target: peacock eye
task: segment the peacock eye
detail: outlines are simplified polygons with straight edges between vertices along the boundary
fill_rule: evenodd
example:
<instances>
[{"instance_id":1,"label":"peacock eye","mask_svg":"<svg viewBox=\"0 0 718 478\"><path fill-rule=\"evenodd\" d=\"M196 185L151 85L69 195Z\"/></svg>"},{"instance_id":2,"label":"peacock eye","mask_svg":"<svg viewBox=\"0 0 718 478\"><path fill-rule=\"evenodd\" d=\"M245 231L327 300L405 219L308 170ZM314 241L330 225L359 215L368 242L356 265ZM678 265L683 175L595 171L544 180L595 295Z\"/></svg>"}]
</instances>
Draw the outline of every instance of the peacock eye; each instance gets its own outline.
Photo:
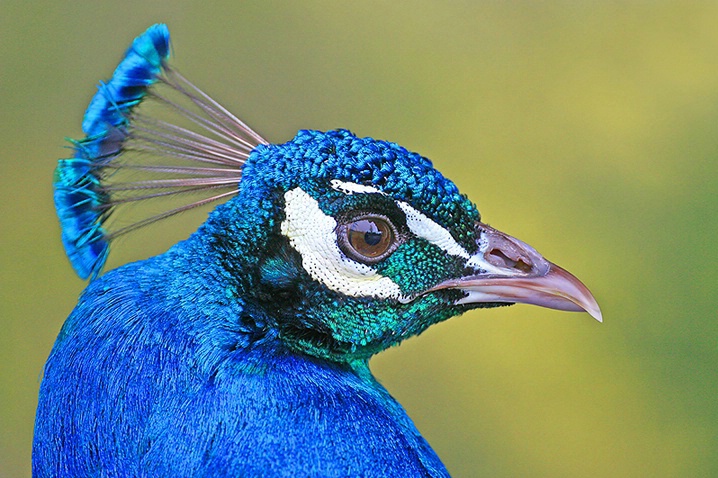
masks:
<instances>
[{"instance_id":1,"label":"peacock eye","mask_svg":"<svg viewBox=\"0 0 718 478\"><path fill-rule=\"evenodd\" d=\"M351 222L341 225L338 230L339 246L351 258L363 263L373 264L388 256L396 247L396 235L394 226L388 219L378 216L358 218Z\"/></svg>"}]
</instances>

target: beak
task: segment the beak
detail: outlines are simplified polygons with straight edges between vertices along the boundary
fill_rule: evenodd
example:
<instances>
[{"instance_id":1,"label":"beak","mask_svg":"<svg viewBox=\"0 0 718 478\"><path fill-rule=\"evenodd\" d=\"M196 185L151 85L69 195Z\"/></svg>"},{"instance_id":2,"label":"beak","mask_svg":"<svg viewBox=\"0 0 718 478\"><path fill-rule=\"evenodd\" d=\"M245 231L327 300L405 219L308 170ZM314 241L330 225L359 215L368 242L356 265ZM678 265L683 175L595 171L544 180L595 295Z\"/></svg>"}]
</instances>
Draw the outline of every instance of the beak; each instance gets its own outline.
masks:
<instances>
[{"instance_id":1,"label":"beak","mask_svg":"<svg viewBox=\"0 0 718 478\"><path fill-rule=\"evenodd\" d=\"M597 302L587 287L574 276L560 267L548 261L530 245L479 222L479 251L467 260L467 268L475 270L476 274L446 281L435 286L432 290L449 289L460 289L468 294L460 300L459 304L483 303L494 302L531 304L554 309L570 311L585 311L602 323L602 315Z\"/></svg>"}]
</instances>

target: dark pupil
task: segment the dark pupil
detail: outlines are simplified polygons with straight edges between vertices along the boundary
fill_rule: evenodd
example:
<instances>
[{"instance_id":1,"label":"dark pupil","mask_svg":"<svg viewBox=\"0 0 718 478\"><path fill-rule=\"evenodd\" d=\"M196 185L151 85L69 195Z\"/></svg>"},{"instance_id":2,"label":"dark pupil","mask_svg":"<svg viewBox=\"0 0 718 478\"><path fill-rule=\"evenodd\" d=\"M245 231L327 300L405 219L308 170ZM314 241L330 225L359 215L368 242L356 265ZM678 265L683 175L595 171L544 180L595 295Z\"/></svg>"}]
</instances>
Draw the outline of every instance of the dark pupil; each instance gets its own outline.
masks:
<instances>
[{"instance_id":1,"label":"dark pupil","mask_svg":"<svg viewBox=\"0 0 718 478\"><path fill-rule=\"evenodd\" d=\"M393 239L391 230L384 220L371 218L373 219L362 219L354 222L348 225L348 235L349 243L356 252L366 257L374 258L379 256L386 252L391 245Z\"/></svg>"},{"instance_id":2,"label":"dark pupil","mask_svg":"<svg viewBox=\"0 0 718 478\"><path fill-rule=\"evenodd\" d=\"M367 244L371 246L376 246L380 242L382 237L382 233L377 231L370 231L365 233L364 239Z\"/></svg>"}]
</instances>

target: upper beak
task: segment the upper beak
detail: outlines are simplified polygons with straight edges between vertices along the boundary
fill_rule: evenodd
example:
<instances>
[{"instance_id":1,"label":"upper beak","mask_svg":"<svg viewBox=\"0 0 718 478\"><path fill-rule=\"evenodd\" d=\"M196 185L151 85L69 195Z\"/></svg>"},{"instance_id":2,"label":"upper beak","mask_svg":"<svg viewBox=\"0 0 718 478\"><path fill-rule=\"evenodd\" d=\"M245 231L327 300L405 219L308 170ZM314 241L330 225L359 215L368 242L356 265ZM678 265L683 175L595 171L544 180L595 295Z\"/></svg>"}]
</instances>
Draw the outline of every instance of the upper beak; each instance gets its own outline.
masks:
<instances>
[{"instance_id":1,"label":"upper beak","mask_svg":"<svg viewBox=\"0 0 718 478\"><path fill-rule=\"evenodd\" d=\"M532 304L554 309L570 311L585 311L602 323L602 314L595 299L587 287L569 272L543 258L535 249L519 240L481 223L477 225L480 232L479 251L468 260L467 266L480 272L456 279L448 280L435 286L432 290L447 289L460 289L468 294L458 303L508 302Z\"/></svg>"}]
</instances>

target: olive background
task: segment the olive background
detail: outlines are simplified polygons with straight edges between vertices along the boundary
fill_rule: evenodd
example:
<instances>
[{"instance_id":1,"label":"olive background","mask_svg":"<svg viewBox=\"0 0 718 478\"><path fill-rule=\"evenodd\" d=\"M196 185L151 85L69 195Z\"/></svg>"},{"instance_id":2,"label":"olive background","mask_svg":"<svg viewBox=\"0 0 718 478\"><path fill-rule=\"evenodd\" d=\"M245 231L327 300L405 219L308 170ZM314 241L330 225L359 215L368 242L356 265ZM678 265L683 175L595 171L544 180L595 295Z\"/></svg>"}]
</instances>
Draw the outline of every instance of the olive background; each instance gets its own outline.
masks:
<instances>
[{"instance_id":1,"label":"olive background","mask_svg":"<svg viewBox=\"0 0 718 478\"><path fill-rule=\"evenodd\" d=\"M52 200L52 175L56 159L70 154L63 137L81 137L81 117L98 81L109 77L131 40L153 22L168 22L173 38L175 67L274 143L288 141L298 129L348 128L357 134L395 141L424 155L476 202L486 222L523 240L582 279L594 293L604 311L603 325L584 315L521 305L473 312L440 324L371 360L376 375L405 408L455 477L633 477L718 476L718 317L716 243L718 232L718 5L714 2L509 2L156 1L66 2L1 0L0 5L0 399L0 477L29 477L32 431L41 369L60 327L86 284L75 276L62 250ZM158 254L193 231L207 214L206 208L146 228L114 244L108 267Z\"/></svg>"}]
</instances>

